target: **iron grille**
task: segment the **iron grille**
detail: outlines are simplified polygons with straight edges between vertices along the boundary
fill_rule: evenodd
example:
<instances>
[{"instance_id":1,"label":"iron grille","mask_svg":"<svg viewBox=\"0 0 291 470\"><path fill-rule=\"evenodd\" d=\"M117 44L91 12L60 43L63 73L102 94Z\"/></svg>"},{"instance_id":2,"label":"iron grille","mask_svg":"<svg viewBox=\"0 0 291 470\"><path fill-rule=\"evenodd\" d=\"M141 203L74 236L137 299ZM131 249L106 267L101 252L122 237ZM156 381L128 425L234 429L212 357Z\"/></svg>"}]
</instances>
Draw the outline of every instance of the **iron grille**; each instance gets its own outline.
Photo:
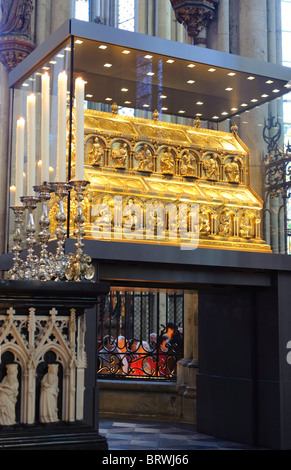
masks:
<instances>
[{"instance_id":1,"label":"iron grille","mask_svg":"<svg viewBox=\"0 0 291 470\"><path fill-rule=\"evenodd\" d=\"M101 298L98 320L98 376L104 378L162 379L175 380L177 367L177 361L183 357L183 316L184 302L183 293L179 292L111 290L109 294Z\"/></svg>"}]
</instances>

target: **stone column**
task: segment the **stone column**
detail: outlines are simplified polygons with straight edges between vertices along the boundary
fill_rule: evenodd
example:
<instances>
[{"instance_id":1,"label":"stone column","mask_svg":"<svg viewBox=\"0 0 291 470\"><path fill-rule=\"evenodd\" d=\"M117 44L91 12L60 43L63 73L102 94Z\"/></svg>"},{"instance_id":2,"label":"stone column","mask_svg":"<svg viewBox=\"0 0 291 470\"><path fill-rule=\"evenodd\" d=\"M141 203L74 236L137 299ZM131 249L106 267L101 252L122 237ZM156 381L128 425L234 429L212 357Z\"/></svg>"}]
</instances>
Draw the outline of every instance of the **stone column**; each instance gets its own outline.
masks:
<instances>
[{"instance_id":1,"label":"stone column","mask_svg":"<svg viewBox=\"0 0 291 470\"><path fill-rule=\"evenodd\" d=\"M178 362L177 373L177 384L179 385L180 407L180 415L184 421L195 423L196 421L196 376L198 368L198 291L184 291L184 358Z\"/></svg>"},{"instance_id":2,"label":"stone column","mask_svg":"<svg viewBox=\"0 0 291 470\"><path fill-rule=\"evenodd\" d=\"M170 1L166 0L159 0L156 2L155 13L155 36L167 39L171 39L171 10L172 10Z\"/></svg>"},{"instance_id":3,"label":"stone column","mask_svg":"<svg viewBox=\"0 0 291 470\"><path fill-rule=\"evenodd\" d=\"M266 61L268 52L267 41L267 4L266 0L245 0L239 3L239 28L240 50L240 55L260 60ZM239 134L242 139L250 150L250 182L253 189L261 196L263 192L262 177L262 156L264 152L264 142L262 136L262 126L268 110L265 105L254 109L248 113L244 113L236 120L239 127Z\"/></svg>"},{"instance_id":4,"label":"stone column","mask_svg":"<svg viewBox=\"0 0 291 470\"><path fill-rule=\"evenodd\" d=\"M51 13L51 32L55 31L58 27L59 27L68 19L72 17L73 9L73 5L71 1L55 0L53 0L52 4Z\"/></svg>"},{"instance_id":5,"label":"stone column","mask_svg":"<svg viewBox=\"0 0 291 470\"><path fill-rule=\"evenodd\" d=\"M1 226L0 235L0 253L3 254L6 248L7 225L8 187L8 173L9 169L8 160L8 149L9 145L8 141L9 131L9 111L10 95L8 85L8 70L0 63L0 120L1 124L0 129L0 144L1 164L3 171L0 172L0 228Z\"/></svg>"}]
</instances>

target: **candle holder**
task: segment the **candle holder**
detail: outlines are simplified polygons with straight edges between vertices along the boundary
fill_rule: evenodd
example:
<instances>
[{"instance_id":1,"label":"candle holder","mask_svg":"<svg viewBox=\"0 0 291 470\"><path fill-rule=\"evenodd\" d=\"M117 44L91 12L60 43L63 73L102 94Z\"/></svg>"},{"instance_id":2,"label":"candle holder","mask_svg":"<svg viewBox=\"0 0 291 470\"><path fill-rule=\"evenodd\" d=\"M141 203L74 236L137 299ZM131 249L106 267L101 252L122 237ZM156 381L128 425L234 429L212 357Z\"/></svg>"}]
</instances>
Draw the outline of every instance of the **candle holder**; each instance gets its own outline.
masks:
<instances>
[{"instance_id":1,"label":"candle holder","mask_svg":"<svg viewBox=\"0 0 291 470\"><path fill-rule=\"evenodd\" d=\"M58 212L56 216L57 227L55 231L56 236L57 240L57 248L54 263L54 273L53 275L56 281L65 279L65 274L68 257L65 253L65 246L66 229L65 225L66 219L66 215L64 209L64 199L68 194L71 188L70 184L63 182L55 182L50 184L52 190L59 199Z\"/></svg>"},{"instance_id":2,"label":"candle holder","mask_svg":"<svg viewBox=\"0 0 291 470\"><path fill-rule=\"evenodd\" d=\"M39 198L35 196L24 196L20 198L20 199L23 204L28 211L28 221L26 229L27 235L26 241L27 249L27 256L22 274L24 279L27 280L36 279L38 274L38 258L34 254L34 246L36 242L34 235L35 234L34 211L39 201Z\"/></svg>"},{"instance_id":3,"label":"candle holder","mask_svg":"<svg viewBox=\"0 0 291 470\"><path fill-rule=\"evenodd\" d=\"M84 219L82 208L82 202L84 198L84 192L89 182L85 180L71 180L70 184L75 191L76 195L77 207L74 219L74 222L76 226L74 233L76 236L77 240L75 244L76 249L76 253L69 253L69 260L66 271L66 276L67 280L80 281L84 279L88 280L92 280L96 271L91 263L91 257L87 255L83 252L83 237L86 233L83 229Z\"/></svg>"},{"instance_id":4,"label":"candle holder","mask_svg":"<svg viewBox=\"0 0 291 470\"><path fill-rule=\"evenodd\" d=\"M42 204L42 211L41 216L39 222L40 227L39 238L41 243L41 247L39 260L38 267L38 278L41 280L51 280L53 276L53 259L52 254L48 252L48 242L50 238L50 220L48 216L48 210L47 203L51 197L50 194L52 192L52 188L46 183L34 187L35 192L38 193L39 200Z\"/></svg>"},{"instance_id":5,"label":"candle holder","mask_svg":"<svg viewBox=\"0 0 291 470\"><path fill-rule=\"evenodd\" d=\"M13 237L14 244L12 248L12 252L14 253L13 261L13 265L11 269L9 269L6 275L7 279L17 280L22 278L22 270L23 260L19 257L22 250L21 226L23 219L23 215L25 211L25 207L22 205L10 206L10 208L14 213L14 218L16 227Z\"/></svg>"}]
</instances>

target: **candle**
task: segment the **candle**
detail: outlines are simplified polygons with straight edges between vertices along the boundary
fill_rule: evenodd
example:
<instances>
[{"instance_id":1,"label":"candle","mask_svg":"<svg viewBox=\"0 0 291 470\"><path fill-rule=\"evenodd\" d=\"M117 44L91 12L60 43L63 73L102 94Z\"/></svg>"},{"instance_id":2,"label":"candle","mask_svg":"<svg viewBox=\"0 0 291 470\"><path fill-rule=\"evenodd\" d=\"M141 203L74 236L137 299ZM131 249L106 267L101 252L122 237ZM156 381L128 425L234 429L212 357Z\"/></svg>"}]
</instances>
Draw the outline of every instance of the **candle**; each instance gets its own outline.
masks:
<instances>
[{"instance_id":1,"label":"candle","mask_svg":"<svg viewBox=\"0 0 291 470\"><path fill-rule=\"evenodd\" d=\"M41 157L42 161L41 168L41 184L49 181L49 135L50 113L50 77L46 71L42 76L42 101L41 124Z\"/></svg>"},{"instance_id":2,"label":"candle","mask_svg":"<svg viewBox=\"0 0 291 470\"><path fill-rule=\"evenodd\" d=\"M75 180L84 180L84 87L85 83L81 78L77 78L75 84L76 113L76 128L75 147L76 153L75 160Z\"/></svg>"},{"instance_id":3,"label":"candle","mask_svg":"<svg viewBox=\"0 0 291 470\"><path fill-rule=\"evenodd\" d=\"M67 98L67 76L66 72L61 72L58 77L58 131L57 154L57 164L56 181L62 182L66 182L66 120Z\"/></svg>"},{"instance_id":4,"label":"candle","mask_svg":"<svg viewBox=\"0 0 291 470\"><path fill-rule=\"evenodd\" d=\"M30 94L27 98L27 195L29 196L33 195L33 188L35 185L35 94Z\"/></svg>"},{"instance_id":5,"label":"candle","mask_svg":"<svg viewBox=\"0 0 291 470\"><path fill-rule=\"evenodd\" d=\"M16 137L16 167L15 188L16 186L15 195L15 205L21 205L20 197L24 196L23 189L23 180L24 158L24 133L25 121L22 117L17 120Z\"/></svg>"}]
</instances>

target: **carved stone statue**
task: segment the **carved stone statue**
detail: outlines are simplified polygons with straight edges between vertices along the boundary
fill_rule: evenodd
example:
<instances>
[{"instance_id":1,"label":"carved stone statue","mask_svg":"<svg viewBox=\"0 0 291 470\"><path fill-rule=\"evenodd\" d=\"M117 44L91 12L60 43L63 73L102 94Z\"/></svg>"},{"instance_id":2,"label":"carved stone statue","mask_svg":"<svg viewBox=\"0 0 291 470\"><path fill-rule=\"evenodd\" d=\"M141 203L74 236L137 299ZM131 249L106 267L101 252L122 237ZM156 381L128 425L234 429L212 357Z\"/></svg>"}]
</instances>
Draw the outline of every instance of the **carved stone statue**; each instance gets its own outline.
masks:
<instances>
[{"instance_id":1,"label":"carved stone statue","mask_svg":"<svg viewBox=\"0 0 291 470\"><path fill-rule=\"evenodd\" d=\"M173 174L174 172L174 163L173 158L170 147L168 147L166 151L161 154L161 169L162 173L169 174Z\"/></svg>"},{"instance_id":2,"label":"carved stone statue","mask_svg":"<svg viewBox=\"0 0 291 470\"><path fill-rule=\"evenodd\" d=\"M104 151L97 137L95 137L92 141L89 149L88 156L89 164L95 165L99 165L101 164L101 160L104 154Z\"/></svg>"},{"instance_id":3,"label":"carved stone statue","mask_svg":"<svg viewBox=\"0 0 291 470\"><path fill-rule=\"evenodd\" d=\"M148 146L144 145L142 149L138 151L135 157L136 160L139 161L139 165L137 169L140 171L152 171L153 169L152 154Z\"/></svg>"},{"instance_id":4,"label":"carved stone statue","mask_svg":"<svg viewBox=\"0 0 291 470\"><path fill-rule=\"evenodd\" d=\"M0 385L0 425L12 425L16 423L15 418L15 407L17 400L19 385L17 375L17 364L8 364L6 367L7 375L3 379Z\"/></svg>"},{"instance_id":5,"label":"carved stone statue","mask_svg":"<svg viewBox=\"0 0 291 470\"><path fill-rule=\"evenodd\" d=\"M126 160L128 156L128 151L127 144L125 143L121 144L120 144L118 149L114 149L112 152L112 158L114 161L114 163L115 167L120 168L124 168L126 164Z\"/></svg>"},{"instance_id":6,"label":"carved stone statue","mask_svg":"<svg viewBox=\"0 0 291 470\"><path fill-rule=\"evenodd\" d=\"M234 182L238 183L239 181L239 169L238 158L236 157L234 157L233 161L228 163L225 167L225 172L228 182Z\"/></svg>"},{"instance_id":7,"label":"carved stone statue","mask_svg":"<svg viewBox=\"0 0 291 470\"><path fill-rule=\"evenodd\" d=\"M59 389L58 386L58 364L48 364L48 372L44 376L41 383L40 409L40 421L44 423L54 422L58 422L58 412L57 401Z\"/></svg>"}]
</instances>

